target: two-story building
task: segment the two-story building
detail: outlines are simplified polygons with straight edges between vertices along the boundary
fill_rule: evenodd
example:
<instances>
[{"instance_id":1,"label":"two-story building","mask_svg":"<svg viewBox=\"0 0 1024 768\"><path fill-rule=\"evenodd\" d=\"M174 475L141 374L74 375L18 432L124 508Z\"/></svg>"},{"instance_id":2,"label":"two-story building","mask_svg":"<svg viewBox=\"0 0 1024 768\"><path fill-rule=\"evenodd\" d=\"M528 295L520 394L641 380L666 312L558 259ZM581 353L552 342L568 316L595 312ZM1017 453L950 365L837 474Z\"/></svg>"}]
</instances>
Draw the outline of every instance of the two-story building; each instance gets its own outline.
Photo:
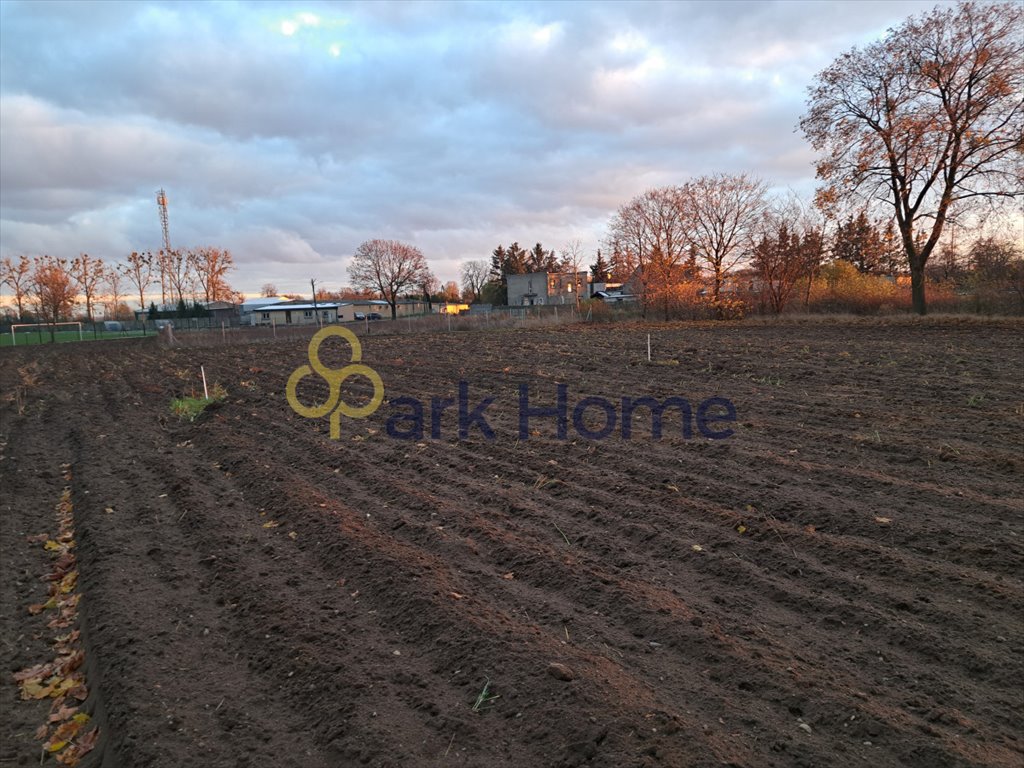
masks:
<instances>
[{"instance_id":1,"label":"two-story building","mask_svg":"<svg viewBox=\"0 0 1024 768\"><path fill-rule=\"evenodd\" d=\"M540 272L517 275L513 274L506 275L508 306L530 306L558 304L576 304L578 294L582 299L589 296L588 272L582 271L577 273L554 273Z\"/></svg>"}]
</instances>

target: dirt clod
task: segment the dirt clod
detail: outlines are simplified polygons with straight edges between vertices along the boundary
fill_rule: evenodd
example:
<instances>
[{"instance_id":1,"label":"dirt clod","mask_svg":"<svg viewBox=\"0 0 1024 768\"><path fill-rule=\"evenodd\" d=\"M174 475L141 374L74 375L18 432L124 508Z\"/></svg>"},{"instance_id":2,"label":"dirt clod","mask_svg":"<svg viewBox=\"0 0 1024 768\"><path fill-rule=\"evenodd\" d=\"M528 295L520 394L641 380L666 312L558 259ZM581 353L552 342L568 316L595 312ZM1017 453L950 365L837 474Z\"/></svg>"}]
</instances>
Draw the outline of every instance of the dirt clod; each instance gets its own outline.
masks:
<instances>
[{"instance_id":1,"label":"dirt clod","mask_svg":"<svg viewBox=\"0 0 1024 768\"><path fill-rule=\"evenodd\" d=\"M557 662L553 662L548 665L547 670L548 674L560 680L566 681L570 681L575 678L575 674L571 668L563 664Z\"/></svg>"}]
</instances>

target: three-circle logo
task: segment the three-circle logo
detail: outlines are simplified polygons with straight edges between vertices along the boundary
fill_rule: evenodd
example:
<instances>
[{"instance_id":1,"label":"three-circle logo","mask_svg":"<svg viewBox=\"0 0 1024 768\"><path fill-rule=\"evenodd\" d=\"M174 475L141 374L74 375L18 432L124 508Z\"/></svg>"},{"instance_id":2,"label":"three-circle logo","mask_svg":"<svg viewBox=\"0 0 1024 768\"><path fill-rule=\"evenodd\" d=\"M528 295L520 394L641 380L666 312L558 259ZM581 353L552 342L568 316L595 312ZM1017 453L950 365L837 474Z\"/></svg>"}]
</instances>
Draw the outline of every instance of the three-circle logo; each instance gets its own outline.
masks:
<instances>
[{"instance_id":1,"label":"three-circle logo","mask_svg":"<svg viewBox=\"0 0 1024 768\"><path fill-rule=\"evenodd\" d=\"M340 326L327 326L318 331L311 339L308 348L309 364L300 366L290 375L286 387L286 397L293 410L304 418L321 418L330 413L330 439L340 440L340 416L344 415L354 419L366 418L378 409L384 398L384 386L380 376L375 370L361 363L361 345L355 334L348 329ZM351 350L350 364L336 369L327 367L320 361L319 348L329 336L339 336L347 342ZM328 399L322 405L307 406L300 402L297 395L298 384L304 377L316 373L330 385ZM349 405L341 398L341 385L350 377L359 375L366 377L373 384L373 395L367 404L359 406Z\"/></svg>"}]
</instances>

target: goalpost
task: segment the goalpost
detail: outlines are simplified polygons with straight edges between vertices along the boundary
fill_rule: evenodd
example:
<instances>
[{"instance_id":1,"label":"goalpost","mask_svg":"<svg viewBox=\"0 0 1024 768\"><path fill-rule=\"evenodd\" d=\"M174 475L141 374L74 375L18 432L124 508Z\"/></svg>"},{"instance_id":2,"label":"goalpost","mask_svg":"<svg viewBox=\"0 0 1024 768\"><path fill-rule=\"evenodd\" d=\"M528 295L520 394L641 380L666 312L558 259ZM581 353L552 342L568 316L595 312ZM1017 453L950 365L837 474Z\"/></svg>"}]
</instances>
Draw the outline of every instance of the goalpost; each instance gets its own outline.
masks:
<instances>
[{"instance_id":1,"label":"goalpost","mask_svg":"<svg viewBox=\"0 0 1024 768\"><path fill-rule=\"evenodd\" d=\"M82 322L58 322L56 323L32 323L14 324L11 326L12 346L16 346L16 337L15 333L16 329L24 327L35 328L42 330L42 328L55 328L58 326L77 326L78 330L79 340L83 340Z\"/></svg>"}]
</instances>

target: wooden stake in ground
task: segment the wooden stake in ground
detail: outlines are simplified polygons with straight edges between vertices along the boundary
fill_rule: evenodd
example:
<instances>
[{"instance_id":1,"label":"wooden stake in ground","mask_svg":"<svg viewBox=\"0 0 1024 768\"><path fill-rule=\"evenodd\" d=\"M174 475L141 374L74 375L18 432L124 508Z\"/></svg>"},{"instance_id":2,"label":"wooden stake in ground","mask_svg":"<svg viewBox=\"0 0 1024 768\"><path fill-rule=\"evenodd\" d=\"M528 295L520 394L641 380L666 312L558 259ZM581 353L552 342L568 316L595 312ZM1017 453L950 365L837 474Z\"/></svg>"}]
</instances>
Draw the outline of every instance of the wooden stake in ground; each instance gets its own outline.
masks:
<instances>
[{"instance_id":1,"label":"wooden stake in ground","mask_svg":"<svg viewBox=\"0 0 1024 768\"><path fill-rule=\"evenodd\" d=\"M205 375L205 371L203 366L201 366L201 372L203 384L204 398L208 400L209 396L207 387L207 383Z\"/></svg>"}]
</instances>

